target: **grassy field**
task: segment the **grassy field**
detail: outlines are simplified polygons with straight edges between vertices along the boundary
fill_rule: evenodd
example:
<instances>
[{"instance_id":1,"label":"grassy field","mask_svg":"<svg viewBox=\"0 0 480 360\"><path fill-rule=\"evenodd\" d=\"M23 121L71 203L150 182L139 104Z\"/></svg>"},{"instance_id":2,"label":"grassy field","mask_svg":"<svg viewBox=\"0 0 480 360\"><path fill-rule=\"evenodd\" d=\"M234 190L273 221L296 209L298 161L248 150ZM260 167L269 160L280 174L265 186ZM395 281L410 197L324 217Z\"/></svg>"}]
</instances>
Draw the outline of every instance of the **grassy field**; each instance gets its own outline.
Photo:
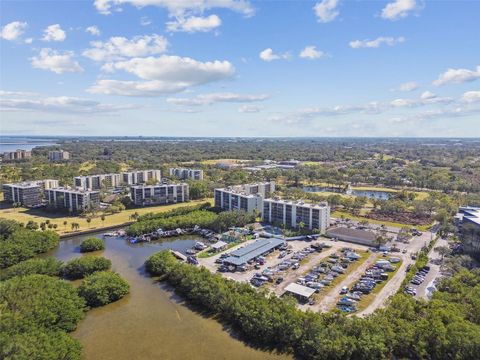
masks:
<instances>
[{"instance_id":1,"label":"grassy field","mask_svg":"<svg viewBox=\"0 0 480 360\"><path fill-rule=\"evenodd\" d=\"M66 216L59 214L51 214L39 209L35 209L4 207L0 208L0 218L8 219L26 223L30 220L40 223L48 220L53 224L57 224L57 233L61 234L68 234L75 233L87 230L99 230L106 227L117 226L124 224L131 221L130 216L136 212L141 215L152 212L156 213L168 211L176 208L198 204L208 201L213 204L213 199L206 199L202 200L197 200L188 202L169 205L156 206L132 209L125 210L119 213L105 216L105 221L101 220L100 213L96 217L92 219L90 224L88 224L85 217L75 216ZM72 221L78 223L81 227L77 230L72 232L71 225ZM67 221L67 226L63 225L64 221Z\"/></svg>"},{"instance_id":2,"label":"grassy field","mask_svg":"<svg viewBox=\"0 0 480 360\"><path fill-rule=\"evenodd\" d=\"M360 301L358 301L357 306L357 312L366 309L371 302L372 302L376 295L380 293L380 292L384 287L390 280L399 269L403 261L399 261L401 262L395 264L396 268L395 271L391 272L388 273L388 278L384 281L376 286L375 287L373 291L369 294L365 295L362 296Z\"/></svg>"}]
</instances>

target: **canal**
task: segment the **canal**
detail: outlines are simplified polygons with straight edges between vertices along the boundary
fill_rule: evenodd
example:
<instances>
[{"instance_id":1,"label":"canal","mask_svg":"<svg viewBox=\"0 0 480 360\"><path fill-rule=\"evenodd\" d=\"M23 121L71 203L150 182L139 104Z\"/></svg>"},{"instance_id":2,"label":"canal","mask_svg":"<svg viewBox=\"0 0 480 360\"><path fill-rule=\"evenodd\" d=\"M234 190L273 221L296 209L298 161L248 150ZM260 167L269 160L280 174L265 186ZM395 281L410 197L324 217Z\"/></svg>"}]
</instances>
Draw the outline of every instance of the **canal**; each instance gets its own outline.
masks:
<instances>
[{"instance_id":1,"label":"canal","mask_svg":"<svg viewBox=\"0 0 480 360\"><path fill-rule=\"evenodd\" d=\"M200 238L190 237L173 238L149 243L131 244L126 239L111 237L105 239L106 249L98 254L110 259L112 263L112 268L130 283L131 289L130 294L118 302L89 311L72 336L82 342L84 359L120 360L145 359L227 359L231 360L250 359L291 359L289 355L277 354L255 349L250 347L240 340L220 323L211 318L205 317L183 304L180 298L144 273L143 264L147 257L161 249L171 249L182 251L192 246ZM87 236L80 236L60 241L59 247L48 254L64 261L83 255L79 252L79 245Z\"/></svg>"}]
</instances>

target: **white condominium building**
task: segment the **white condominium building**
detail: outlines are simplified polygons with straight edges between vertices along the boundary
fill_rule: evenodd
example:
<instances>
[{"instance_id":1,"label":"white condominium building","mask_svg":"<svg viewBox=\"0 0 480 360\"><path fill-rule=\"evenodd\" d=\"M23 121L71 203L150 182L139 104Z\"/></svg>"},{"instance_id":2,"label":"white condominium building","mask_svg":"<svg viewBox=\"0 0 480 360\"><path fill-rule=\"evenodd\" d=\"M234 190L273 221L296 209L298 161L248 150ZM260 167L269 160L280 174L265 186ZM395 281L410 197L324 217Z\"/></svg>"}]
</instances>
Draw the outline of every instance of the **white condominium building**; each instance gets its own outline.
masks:
<instances>
[{"instance_id":1,"label":"white condominium building","mask_svg":"<svg viewBox=\"0 0 480 360\"><path fill-rule=\"evenodd\" d=\"M45 192L46 199L51 207L59 209L64 209L74 213L80 213L99 205L100 201L100 195L98 191L90 191L78 189L62 188L55 188L51 189L46 189Z\"/></svg>"},{"instance_id":2,"label":"white condominium building","mask_svg":"<svg viewBox=\"0 0 480 360\"><path fill-rule=\"evenodd\" d=\"M215 206L224 210L230 211L244 209L247 212L252 212L255 210L261 213L263 204L262 202L263 198L275 190L275 182L261 182L263 183L248 184L232 186L227 188L215 189L214 194Z\"/></svg>"},{"instance_id":3,"label":"white condominium building","mask_svg":"<svg viewBox=\"0 0 480 360\"><path fill-rule=\"evenodd\" d=\"M199 169L181 168L170 168L169 172L171 176L175 176L183 180L203 180L204 174L203 175L203 170Z\"/></svg>"},{"instance_id":4,"label":"white condominium building","mask_svg":"<svg viewBox=\"0 0 480 360\"><path fill-rule=\"evenodd\" d=\"M263 221L275 224L284 225L288 228L299 228L301 223L307 229L318 229L323 235L330 224L330 206L325 202L317 204L309 204L299 201L289 201L276 198L274 199L267 199L263 200L263 204L262 217Z\"/></svg>"},{"instance_id":5,"label":"white condominium building","mask_svg":"<svg viewBox=\"0 0 480 360\"><path fill-rule=\"evenodd\" d=\"M55 162L56 161L70 160L70 153L66 151L62 150L57 150L53 151L49 151L48 156L49 161Z\"/></svg>"},{"instance_id":6,"label":"white condominium building","mask_svg":"<svg viewBox=\"0 0 480 360\"><path fill-rule=\"evenodd\" d=\"M122 179L121 174L102 174L98 175L79 176L74 178L74 183L75 187L80 189L87 190L99 190L103 188L107 188L107 189L120 187L122 183Z\"/></svg>"},{"instance_id":7,"label":"white condominium building","mask_svg":"<svg viewBox=\"0 0 480 360\"><path fill-rule=\"evenodd\" d=\"M131 186L131 197L134 204L138 206L168 204L181 202L185 202L189 200L189 188L187 183L180 183L178 184L169 184L147 185L135 185Z\"/></svg>"},{"instance_id":8,"label":"white condominium building","mask_svg":"<svg viewBox=\"0 0 480 360\"><path fill-rule=\"evenodd\" d=\"M161 170L155 169L151 169L149 170L139 170L124 172L121 173L122 179L124 185L134 185L143 184L153 179L158 183L161 181Z\"/></svg>"}]
</instances>

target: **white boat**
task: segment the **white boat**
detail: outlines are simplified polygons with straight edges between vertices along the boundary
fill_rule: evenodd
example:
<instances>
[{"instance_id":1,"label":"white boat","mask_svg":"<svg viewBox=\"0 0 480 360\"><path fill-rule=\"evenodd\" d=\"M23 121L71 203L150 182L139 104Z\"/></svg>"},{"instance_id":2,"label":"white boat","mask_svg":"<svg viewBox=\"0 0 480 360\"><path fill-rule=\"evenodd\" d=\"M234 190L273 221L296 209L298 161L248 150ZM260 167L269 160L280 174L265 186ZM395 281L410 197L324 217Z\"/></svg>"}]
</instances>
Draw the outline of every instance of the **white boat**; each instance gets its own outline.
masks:
<instances>
[{"instance_id":1,"label":"white boat","mask_svg":"<svg viewBox=\"0 0 480 360\"><path fill-rule=\"evenodd\" d=\"M205 243L200 242L196 242L194 246L195 249L199 250L203 250L207 248L207 245L203 244Z\"/></svg>"}]
</instances>

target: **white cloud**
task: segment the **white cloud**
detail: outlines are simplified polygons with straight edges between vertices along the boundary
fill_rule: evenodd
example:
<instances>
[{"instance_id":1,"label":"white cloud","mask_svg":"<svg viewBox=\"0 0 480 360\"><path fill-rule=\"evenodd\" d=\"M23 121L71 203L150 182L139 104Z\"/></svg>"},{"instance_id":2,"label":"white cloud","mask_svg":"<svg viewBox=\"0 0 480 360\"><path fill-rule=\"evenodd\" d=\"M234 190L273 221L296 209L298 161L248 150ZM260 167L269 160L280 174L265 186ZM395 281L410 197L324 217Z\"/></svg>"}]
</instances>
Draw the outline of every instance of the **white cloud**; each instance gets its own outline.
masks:
<instances>
[{"instance_id":1,"label":"white cloud","mask_svg":"<svg viewBox=\"0 0 480 360\"><path fill-rule=\"evenodd\" d=\"M379 37L373 40L366 39L364 40L356 40L352 41L349 43L350 47L355 49L362 48L377 48L381 46L383 44L385 44L389 46L393 46L399 43L403 43L406 39L403 37L396 37L398 38L390 37Z\"/></svg>"},{"instance_id":2,"label":"white cloud","mask_svg":"<svg viewBox=\"0 0 480 360\"><path fill-rule=\"evenodd\" d=\"M153 33L152 35L136 36L130 39L123 37L111 37L107 42L97 41L90 42L91 48L84 51L82 55L96 61L109 61L118 60L129 57L140 57L158 54L165 52L169 42L162 36Z\"/></svg>"},{"instance_id":3,"label":"white cloud","mask_svg":"<svg viewBox=\"0 0 480 360\"><path fill-rule=\"evenodd\" d=\"M4 39L5 40L12 41L17 39L21 37L21 36L25 31L28 25L26 22L15 21L10 23L9 23L2 27L0 34L0 38Z\"/></svg>"},{"instance_id":4,"label":"white cloud","mask_svg":"<svg viewBox=\"0 0 480 360\"><path fill-rule=\"evenodd\" d=\"M340 1L338 0L323 0L315 4L314 9L313 7L318 22L325 23L333 21L339 14L337 7Z\"/></svg>"},{"instance_id":5,"label":"white cloud","mask_svg":"<svg viewBox=\"0 0 480 360\"><path fill-rule=\"evenodd\" d=\"M66 38L66 34L64 30L62 30L59 24L54 24L49 26L44 30L44 34L42 40L47 42L54 41L60 42L65 40Z\"/></svg>"},{"instance_id":6,"label":"white cloud","mask_svg":"<svg viewBox=\"0 0 480 360\"><path fill-rule=\"evenodd\" d=\"M406 92L410 92L415 90L419 88L419 86L416 82L413 81L400 84L397 90L399 91Z\"/></svg>"},{"instance_id":7,"label":"white cloud","mask_svg":"<svg viewBox=\"0 0 480 360\"><path fill-rule=\"evenodd\" d=\"M152 22L147 16L142 16L144 17L141 17L140 21L140 25L145 26L147 26L153 23Z\"/></svg>"},{"instance_id":8,"label":"white cloud","mask_svg":"<svg viewBox=\"0 0 480 360\"><path fill-rule=\"evenodd\" d=\"M187 14L200 14L207 10L214 8L222 8L227 9L244 14L246 16L254 16L255 10L247 0L95 0L94 4L98 12L102 14L109 14L123 4L129 4L138 8L142 8L150 5L164 8L168 11L170 16L184 16Z\"/></svg>"},{"instance_id":9,"label":"white cloud","mask_svg":"<svg viewBox=\"0 0 480 360\"><path fill-rule=\"evenodd\" d=\"M288 59L290 58L290 54L288 52L283 54L274 54L272 49L270 48L268 48L260 52L259 57L263 60L267 62L270 62L274 60L284 59Z\"/></svg>"},{"instance_id":10,"label":"white cloud","mask_svg":"<svg viewBox=\"0 0 480 360\"><path fill-rule=\"evenodd\" d=\"M39 54L31 59L31 63L34 68L53 71L58 74L62 74L68 72L82 72L83 70L79 63L73 59L74 53L70 51L66 51L62 52L50 49L51 48L44 48L40 50Z\"/></svg>"},{"instance_id":11,"label":"white cloud","mask_svg":"<svg viewBox=\"0 0 480 360\"><path fill-rule=\"evenodd\" d=\"M118 112L116 111L138 108L138 106L127 104L118 105L112 104L103 104L94 100L72 97L63 96L55 97L39 97L38 95L33 99L23 98L8 98L2 97L0 100L0 108L4 111L35 111L51 113L53 112L83 114ZM12 91L9 95L14 95Z\"/></svg>"},{"instance_id":12,"label":"white cloud","mask_svg":"<svg viewBox=\"0 0 480 360\"><path fill-rule=\"evenodd\" d=\"M34 39L32 38L28 38L23 41L27 44L32 44Z\"/></svg>"},{"instance_id":13,"label":"white cloud","mask_svg":"<svg viewBox=\"0 0 480 360\"><path fill-rule=\"evenodd\" d=\"M467 91L469 92L465 92L462 96L462 101L468 103L473 103L480 102L480 91Z\"/></svg>"},{"instance_id":14,"label":"white cloud","mask_svg":"<svg viewBox=\"0 0 480 360\"><path fill-rule=\"evenodd\" d=\"M416 105L416 103L414 100L406 99L395 99L390 102L390 105L394 107L410 107Z\"/></svg>"},{"instance_id":15,"label":"white cloud","mask_svg":"<svg viewBox=\"0 0 480 360\"><path fill-rule=\"evenodd\" d=\"M175 21L167 22L167 31L174 32L185 32L189 33L200 32L207 32L212 30L220 26L222 22L218 16L214 14L206 17L191 16L186 18L184 17L178 17Z\"/></svg>"},{"instance_id":16,"label":"white cloud","mask_svg":"<svg viewBox=\"0 0 480 360\"><path fill-rule=\"evenodd\" d=\"M300 52L299 56L302 58L313 59L318 59L323 58L327 56L324 52L320 51L317 50L315 46L307 46Z\"/></svg>"},{"instance_id":17,"label":"white cloud","mask_svg":"<svg viewBox=\"0 0 480 360\"><path fill-rule=\"evenodd\" d=\"M390 3L389 3L382 9L381 13L381 17L385 19L392 20L396 20L407 17L411 12L419 8L415 0L396 0Z\"/></svg>"},{"instance_id":18,"label":"white cloud","mask_svg":"<svg viewBox=\"0 0 480 360\"><path fill-rule=\"evenodd\" d=\"M238 112L241 113L257 113L261 111L263 107L255 105L243 105L238 108Z\"/></svg>"},{"instance_id":19,"label":"white cloud","mask_svg":"<svg viewBox=\"0 0 480 360\"><path fill-rule=\"evenodd\" d=\"M101 33L99 29L96 25L94 25L86 28L85 31L92 35L96 36L100 36Z\"/></svg>"},{"instance_id":20,"label":"white cloud","mask_svg":"<svg viewBox=\"0 0 480 360\"><path fill-rule=\"evenodd\" d=\"M230 62L217 60L209 62L201 62L191 58L185 57L163 55L159 57L135 58L108 64L111 71L121 70L133 74L146 81L130 81L108 80L100 80L87 91L97 93L122 95L131 96L155 96L180 92L190 87L230 78L234 75L235 71L233 66Z\"/></svg>"},{"instance_id":21,"label":"white cloud","mask_svg":"<svg viewBox=\"0 0 480 360\"><path fill-rule=\"evenodd\" d=\"M433 82L434 85L439 86L447 84L458 84L466 82L470 82L476 80L480 78L480 64L476 69L472 70L466 69L456 69L450 68L445 72L439 75L438 79Z\"/></svg>"},{"instance_id":22,"label":"white cloud","mask_svg":"<svg viewBox=\"0 0 480 360\"><path fill-rule=\"evenodd\" d=\"M270 97L266 94L254 95L248 94L226 93L211 93L209 94L202 94L197 96L193 98L168 98L167 102L172 104L186 106L190 106L211 105L215 103L222 102L244 103L264 101Z\"/></svg>"},{"instance_id":23,"label":"white cloud","mask_svg":"<svg viewBox=\"0 0 480 360\"><path fill-rule=\"evenodd\" d=\"M426 100L436 98L437 96L437 95L429 91L426 91L422 93L420 97L422 100Z\"/></svg>"}]
</instances>

